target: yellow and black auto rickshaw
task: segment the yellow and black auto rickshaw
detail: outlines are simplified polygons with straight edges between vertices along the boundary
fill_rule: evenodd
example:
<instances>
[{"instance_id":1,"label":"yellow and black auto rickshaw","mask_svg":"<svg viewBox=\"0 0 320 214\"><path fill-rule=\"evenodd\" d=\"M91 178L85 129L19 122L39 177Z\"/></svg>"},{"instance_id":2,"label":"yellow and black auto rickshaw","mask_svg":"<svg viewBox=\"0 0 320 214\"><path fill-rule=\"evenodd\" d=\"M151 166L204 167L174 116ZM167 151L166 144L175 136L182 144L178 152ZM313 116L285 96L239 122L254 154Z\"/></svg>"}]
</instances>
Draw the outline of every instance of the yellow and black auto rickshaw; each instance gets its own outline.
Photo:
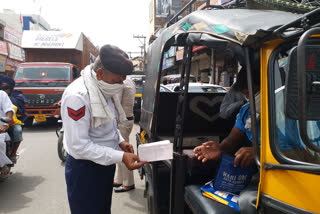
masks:
<instances>
[{"instance_id":1,"label":"yellow and black auto rickshaw","mask_svg":"<svg viewBox=\"0 0 320 214\"><path fill-rule=\"evenodd\" d=\"M252 127L253 145L256 155L256 163L260 171L260 180L256 206L258 213L320 213L320 174L320 28L320 8L303 15L286 12L266 10L234 9L215 9L213 10L202 10L194 12L165 29L161 34L149 47L140 124L141 130L137 137L137 144L148 143L163 140L170 140L174 149L173 160L152 162L144 166L140 172L145 178L145 192L148 202L148 211L155 214L210 213L222 213L220 208L224 205L202 196L200 190L201 185L212 179L214 169L207 165L197 163L192 157L194 147L212 139L219 142L228 134L234 123L219 117L219 107L224 95L219 93L188 93L189 76L194 72L193 64L200 54L209 59L211 79L219 81L218 66L235 73L244 65L247 69L247 76ZM179 92L160 92L161 79L164 74L162 64L165 53L172 47L183 51L183 61L176 60L178 71L181 76ZM256 117L255 99L252 88L252 76L255 72L260 72L261 111L259 121ZM301 145L293 149L286 149L288 142L279 140L283 135L290 136L293 143ZM200 52L193 50L199 46L203 47ZM237 213L234 209L230 208L228 213ZM253 69L259 64L259 69Z\"/></svg>"}]
</instances>

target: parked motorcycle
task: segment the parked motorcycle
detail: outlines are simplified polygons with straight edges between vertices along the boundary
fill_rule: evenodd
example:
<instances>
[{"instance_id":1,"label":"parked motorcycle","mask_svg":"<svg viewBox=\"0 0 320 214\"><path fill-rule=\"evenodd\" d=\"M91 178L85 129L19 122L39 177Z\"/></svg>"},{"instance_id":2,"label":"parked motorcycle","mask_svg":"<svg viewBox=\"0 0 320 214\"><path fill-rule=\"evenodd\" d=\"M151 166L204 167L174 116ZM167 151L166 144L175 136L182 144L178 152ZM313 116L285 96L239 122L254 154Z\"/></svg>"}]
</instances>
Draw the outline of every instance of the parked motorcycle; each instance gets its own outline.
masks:
<instances>
[{"instance_id":1,"label":"parked motorcycle","mask_svg":"<svg viewBox=\"0 0 320 214\"><path fill-rule=\"evenodd\" d=\"M6 179L11 173L11 169L14 165L14 163L10 164L8 164L2 167L0 167L0 182ZM10 136L9 137L8 133L4 133L5 135L6 151L6 155L9 159L9 154L11 154L13 147L13 145ZM9 123L11 122L11 118L6 117L2 117L1 116L0 121L5 123Z\"/></svg>"},{"instance_id":2,"label":"parked motorcycle","mask_svg":"<svg viewBox=\"0 0 320 214\"><path fill-rule=\"evenodd\" d=\"M61 161L64 162L65 162L65 161L67 157L67 153L65 149L64 150L63 141L63 134L64 132L62 120L58 120L58 126L56 130L56 134L58 138L58 148L57 146L58 151L58 155Z\"/></svg>"}]
</instances>

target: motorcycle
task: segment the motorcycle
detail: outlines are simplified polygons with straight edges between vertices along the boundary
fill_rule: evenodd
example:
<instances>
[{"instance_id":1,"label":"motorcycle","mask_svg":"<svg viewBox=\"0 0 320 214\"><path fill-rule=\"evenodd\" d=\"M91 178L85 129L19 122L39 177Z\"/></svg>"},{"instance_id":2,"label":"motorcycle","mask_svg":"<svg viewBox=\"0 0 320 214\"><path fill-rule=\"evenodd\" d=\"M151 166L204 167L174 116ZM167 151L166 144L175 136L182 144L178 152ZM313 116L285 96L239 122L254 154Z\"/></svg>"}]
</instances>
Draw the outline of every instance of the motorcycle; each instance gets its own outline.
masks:
<instances>
[{"instance_id":1,"label":"motorcycle","mask_svg":"<svg viewBox=\"0 0 320 214\"><path fill-rule=\"evenodd\" d=\"M11 173L12 175L11 169L14 165L14 163L10 164L9 164L2 166L4 167L0 167L0 182L6 179ZM6 153L7 158L9 158L9 154L11 154L13 147L13 145L10 137L8 133L6 131L5 135ZM1 116L0 121L5 123L9 123L11 122L11 118L6 117L2 117Z\"/></svg>"},{"instance_id":2,"label":"motorcycle","mask_svg":"<svg viewBox=\"0 0 320 214\"><path fill-rule=\"evenodd\" d=\"M58 126L56 130L56 134L58 138L58 146L57 144L58 155L61 161L64 162L65 162L65 161L67 157L67 153L65 149L64 150L63 141L63 134L64 132L62 120L58 120Z\"/></svg>"}]
</instances>

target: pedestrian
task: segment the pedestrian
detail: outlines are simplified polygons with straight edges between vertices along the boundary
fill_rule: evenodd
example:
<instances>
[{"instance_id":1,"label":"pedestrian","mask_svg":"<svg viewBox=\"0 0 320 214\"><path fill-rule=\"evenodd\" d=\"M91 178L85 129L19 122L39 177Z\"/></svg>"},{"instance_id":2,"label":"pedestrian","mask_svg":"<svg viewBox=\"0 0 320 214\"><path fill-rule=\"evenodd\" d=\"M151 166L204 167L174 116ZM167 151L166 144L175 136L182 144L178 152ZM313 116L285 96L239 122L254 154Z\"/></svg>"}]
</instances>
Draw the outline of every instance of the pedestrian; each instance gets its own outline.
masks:
<instances>
[{"instance_id":1,"label":"pedestrian","mask_svg":"<svg viewBox=\"0 0 320 214\"><path fill-rule=\"evenodd\" d=\"M119 98L121 100L121 104L123 108L127 118L127 121L125 121L119 124L119 129L121 134L125 140L125 141L130 143L129 141L129 137L133 127L134 123L134 117L133 110L135 97L136 89L135 83L129 78L127 78L123 83L124 87L122 92ZM113 190L116 192L124 192L132 190L135 188L133 171L129 171L125 166L123 163L117 163L116 166L116 174L115 178L114 187L117 187Z\"/></svg>"},{"instance_id":2,"label":"pedestrian","mask_svg":"<svg viewBox=\"0 0 320 214\"><path fill-rule=\"evenodd\" d=\"M115 163L123 162L127 168L131 170L139 168L147 162L140 162L139 158L133 152L133 147L123 139L117 127L117 123L125 121L126 117L117 95L121 92L126 75L131 74L133 69L133 64L129 59L127 54L116 46L109 45L105 45L100 48L99 54L93 65L88 66L81 72L81 76L66 88L62 98L61 114L64 125L64 148L68 154L65 166L65 174L68 198L70 209L72 214L102 214L111 213L111 208L112 192L115 168Z\"/></svg>"}]
</instances>

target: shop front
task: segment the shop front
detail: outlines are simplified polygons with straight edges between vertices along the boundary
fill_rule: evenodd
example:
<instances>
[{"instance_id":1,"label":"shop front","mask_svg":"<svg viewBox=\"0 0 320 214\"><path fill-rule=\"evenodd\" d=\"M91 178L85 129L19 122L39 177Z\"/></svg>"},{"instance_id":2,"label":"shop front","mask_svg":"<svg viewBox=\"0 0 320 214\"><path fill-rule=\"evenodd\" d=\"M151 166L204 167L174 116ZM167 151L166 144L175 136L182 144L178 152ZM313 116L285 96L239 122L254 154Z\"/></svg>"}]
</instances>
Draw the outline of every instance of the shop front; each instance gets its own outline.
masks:
<instances>
[{"instance_id":1,"label":"shop front","mask_svg":"<svg viewBox=\"0 0 320 214\"><path fill-rule=\"evenodd\" d=\"M0 41L0 76L6 75L5 74L6 61L8 54L7 46L6 42L2 41Z\"/></svg>"},{"instance_id":2,"label":"shop front","mask_svg":"<svg viewBox=\"0 0 320 214\"><path fill-rule=\"evenodd\" d=\"M24 54L24 50L19 46L21 46L21 42L22 34L18 31L11 27L7 25L4 29L4 41L0 41L0 76L5 76L3 75L9 76L14 79L14 76L20 63L24 62L25 57Z\"/></svg>"}]
</instances>

